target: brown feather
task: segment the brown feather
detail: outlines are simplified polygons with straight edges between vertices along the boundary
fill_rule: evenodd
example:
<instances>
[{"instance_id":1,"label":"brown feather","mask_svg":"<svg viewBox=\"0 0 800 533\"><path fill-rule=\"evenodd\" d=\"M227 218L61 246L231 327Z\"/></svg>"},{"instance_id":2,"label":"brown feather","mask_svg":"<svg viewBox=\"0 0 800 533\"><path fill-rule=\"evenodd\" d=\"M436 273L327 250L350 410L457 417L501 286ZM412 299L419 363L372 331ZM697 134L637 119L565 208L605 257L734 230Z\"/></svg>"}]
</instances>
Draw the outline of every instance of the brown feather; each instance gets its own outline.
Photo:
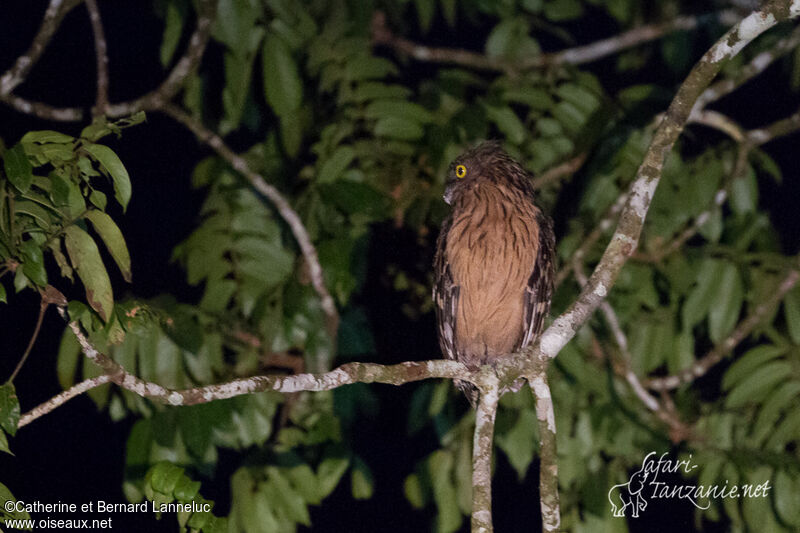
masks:
<instances>
[{"instance_id":1,"label":"brown feather","mask_svg":"<svg viewBox=\"0 0 800 533\"><path fill-rule=\"evenodd\" d=\"M541 332L552 296L554 240L551 222L535 204L529 174L494 143L485 143L462 155L453 163L445 197L453 207L451 215L444 223L438 241L434 265L435 281L433 293L437 311L440 344L445 357L463 362L472 368L495 363L499 358L515 352L533 342ZM475 406L478 392L470 383L456 383ZM464 179L454 178L453 167L463 163L469 172Z\"/></svg>"}]
</instances>

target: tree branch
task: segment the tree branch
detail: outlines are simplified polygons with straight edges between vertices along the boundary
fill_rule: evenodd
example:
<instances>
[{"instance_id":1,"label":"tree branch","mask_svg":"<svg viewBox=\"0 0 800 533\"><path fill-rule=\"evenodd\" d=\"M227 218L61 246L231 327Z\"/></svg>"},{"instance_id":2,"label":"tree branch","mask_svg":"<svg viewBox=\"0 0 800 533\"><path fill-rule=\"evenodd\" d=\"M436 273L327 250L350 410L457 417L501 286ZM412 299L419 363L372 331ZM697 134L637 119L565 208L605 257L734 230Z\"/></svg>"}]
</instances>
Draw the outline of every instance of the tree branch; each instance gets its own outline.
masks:
<instances>
[{"instance_id":1,"label":"tree branch","mask_svg":"<svg viewBox=\"0 0 800 533\"><path fill-rule=\"evenodd\" d=\"M25 363L39 334L45 313L49 304L42 298L40 305L40 309L37 318L35 328L27 346L22 356L7 381L7 383L12 383Z\"/></svg>"},{"instance_id":2,"label":"tree branch","mask_svg":"<svg viewBox=\"0 0 800 533\"><path fill-rule=\"evenodd\" d=\"M0 77L0 99L5 100L17 86L21 84L40 57L52 38L66 14L83 0L50 0L38 32L34 37L28 50L22 55L18 57L13 66Z\"/></svg>"},{"instance_id":3,"label":"tree branch","mask_svg":"<svg viewBox=\"0 0 800 533\"><path fill-rule=\"evenodd\" d=\"M92 389L98 387L111 381L111 376L104 374L94 378L87 379L41 404L30 411L21 416L18 424L18 428L24 427L39 418L49 413L64 404L71 399Z\"/></svg>"},{"instance_id":4,"label":"tree branch","mask_svg":"<svg viewBox=\"0 0 800 533\"><path fill-rule=\"evenodd\" d=\"M558 165L547 170L541 174L535 177L532 183L534 189L538 190L544 187L550 183L567 177L577 172L586 160L588 153L584 152Z\"/></svg>"},{"instance_id":5,"label":"tree branch","mask_svg":"<svg viewBox=\"0 0 800 533\"><path fill-rule=\"evenodd\" d=\"M557 273L554 286L558 287L566 280L573 268L575 260L583 261L586 254L599 240L605 232L611 229L612 225L627 202L628 194L627 191L618 197L614 203L608 209L604 215L594 228L575 251L567 264L563 265Z\"/></svg>"},{"instance_id":6,"label":"tree branch","mask_svg":"<svg viewBox=\"0 0 800 533\"><path fill-rule=\"evenodd\" d=\"M206 48L217 11L217 0L200 0L199 10L196 28L190 39L185 53L158 88L136 99L126 102L106 105L106 115L110 117L126 116L141 110L157 110L171 100L181 88L189 75L195 70ZM20 112L48 120L70 122L78 122L84 119L84 110L77 107L57 108L44 103L30 101L10 93L23 80L30 67L30 56L34 60L38 58L66 12L83 0L68 0L63 5L64 13L57 11L63 0L52 0L40 30L29 52L16 60L22 67L13 67L0 80L0 100ZM98 98L100 95L100 68L98 59ZM52 15L48 16L52 8L56 10Z\"/></svg>"},{"instance_id":7,"label":"tree branch","mask_svg":"<svg viewBox=\"0 0 800 533\"><path fill-rule=\"evenodd\" d=\"M676 443L682 441L690 434L690 430L677 416L674 412L668 409L645 389L632 367L632 360L627 337L623 331L615 311L607 301L603 301L600 305L600 309L619 349L620 357L612 361L612 368L617 375L626 381L637 398L664 423L669 427L671 440ZM584 272L582 264L576 261L574 268L577 279L581 285L585 285L588 281Z\"/></svg>"},{"instance_id":8,"label":"tree branch","mask_svg":"<svg viewBox=\"0 0 800 533\"><path fill-rule=\"evenodd\" d=\"M448 360L437 360L401 363L393 365L384 365L369 363L348 363L328 372L315 374L311 373L288 375L262 375L239 379L224 383L179 390L170 389L155 383L143 380L129 372L118 363L95 348L74 320L67 324L78 339L82 352L108 376L113 383L140 396L171 405L191 405L209 402L257 392L272 391L287 393L306 391L323 391L354 383L380 383L396 385L432 378L460 379L485 388L488 379L483 375L493 375L494 369L487 373L480 370L472 371L459 362ZM508 372L513 379L521 374L510 365ZM57 309L66 321L66 312L62 306Z\"/></svg>"},{"instance_id":9,"label":"tree branch","mask_svg":"<svg viewBox=\"0 0 800 533\"><path fill-rule=\"evenodd\" d=\"M672 390L703 376L714 366L718 363L752 332L768 312L778 304L785 295L789 291L795 286L800 278L800 271L792 269L772 294L764 301L757 306L746 318L742 320L726 338L711 349L708 353L698 360L692 366L673 375L648 379L644 384L648 389L661 391Z\"/></svg>"},{"instance_id":10,"label":"tree branch","mask_svg":"<svg viewBox=\"0 0 800 533\"><path fill-rule=\"evenodd\" d=\"M600 261L578 299L560 316L547 329L536 344L528 348L526 353L547 359L555 357L599 305L615 282L620 271L637 247L644 220L662 173L664 162L686 123L697 99L728 59L734 56L748 43L781 20L800 15L800 0L776 0L767 4L760 10L749 15L730 30L705 53L682 84L654 135L633 183L616 230Z\"/></svg>"},{"instance_id":11,"label":"tree branch","mask_svg":"<svg viewBox=\"0 0 800 533\"><path fill-rule=\"evenodd\" d=\"M540 480L539 484L540 494L540 506L542 517L542 530L546 533L558 532L560 528L560 509L558 483L558 467L555 420L553 401L546 374L546 363L538 366L533 376L529 380L529 384L534 394L540 444Z\"/></svg>"},{"instance_id":12,"label":"tree branch","mask_svg":"<svg viewBox=\"0 0 800 533\"><path fill-rule=\"evenodd\" d=\"M491 481L492 473L491 468L494 427L499 397L499 380L493 372L485 372L484 377L485 386L480 389L480 400L477 408L473 444L472 501L471 532L476 533L493 533Z\"/></svg>"},{"instance_id":13,"label":"tree branch","mask_svg":"<svg viewBox=\"0 0 800 533\"><path fill-rule=\"evenodd\" d=\"M246 161L230 149L220 137L201 123L172 104L164 104L161 110L185 126L196 135L199 140L212 148L237 171L243 175L255 189L271 201L283 219L289 226L300 248L308 268L312 285L320 298L323 311L326 317L326 330L335 345L339 319L335 304L325 284L323 271L319 261L317 252L301 219L288 202L275 187L267 183L263 177L250 169ZM327 369L330 361L325 361L320 367Z\"/></svg>"},{"instance_id":14,"label":"tree branch","mask_svg":"<svg viewBox=\"0 0 800 533\"><path fill-rule=\"evenodd\" d=\"M195 30L189 40L186 52L176 64L168 76L157 89L135 100L123 103L111 104L108 109L108 116L117 117L129 115L141 110L157 110L168 104L181 88L188 77L197 67L207 46L211 33L212 27L217 15L217 0L200 0L198 8L198 16Z\"/></svg>"},{"instance_id":15,"label":"tree branch","mask_svg":"<svg viewBox=\"0 0 800 533\"><path fill-rule=\"evenodd\" d=\"M759 146L782 136L788 135L800 130L800 109L792 115L786 118L777 121L763 127L751 130L747 132L747 140L755 146Z\"/></svg>"},{"instance_id":16,"label":"tree branch","mask_svg":"<svg viewBox=\"0 0 800 533\"><path fill-rule=\"evenodd\" d=\"M93 114L98 115L102 115L106 113L108 104L108 90L109 82L107 45L105 37L99 9L96 0L85 0L93 32L96 59L97 79L97 88L96 101Z\"/></svg>"},{"instance_id":17,"label":"tree branch","mask_svg":"<svg viewBox=\"0 0 800 533\"><path fill-rule=\"evenodd\" d=\"M703 124L728 133L739 145L736 161L732 172L715 195L711 207L701 213L676 236L660 249L648 254L636 254L636 259L648 262L659 262L682 247L687 241L699 232L701 227L709 220L715 210L723 205L728 197L728 190L733 182L743 176L749 155L753 149L779 137L792 133L800 129L800 110L792 115L761 128L745 131L726 116L714 111L704 110L691 116L689 121Z\"/></svg>"},{"instance_id":18,"label":"tree branch","mask_svg":"<svg viewBox=\"0 0 800 533\"><path fill-rule=\"evenodd\" d=\"M797 27L790 35L780 40L768 49L754 56L748 64L737 70L733 77L718 81L703 91L694 106L693 114L703 110L707 105L720 99L729 94L748 81L761 73L775 61L789 52L800 44L800 27Z\"/></svg>"},{"instance_id":19,"label":"tree branch","mask_svg":"<svg viewBox=\"0 0 800 533\"><path fill-rule=\"evenodd\" d=\"M387 27L385 13L376 12L372 21L372 42L376 45L385 45L403 54L423 62L448 63L481 70L494 71L541 68L559 65L577 65L592 62L644 43L659 39L673 32L691 30L711 20L719 20L726 24L732 24L739 18L733 10L725 10L718 13L701 16L680 16L666 23L645 25L631 29L618 35L586 45L514 61L492 57L462 49L431 47L418 44L402 37L397 36Z\"/></svg>"}]
</instances>

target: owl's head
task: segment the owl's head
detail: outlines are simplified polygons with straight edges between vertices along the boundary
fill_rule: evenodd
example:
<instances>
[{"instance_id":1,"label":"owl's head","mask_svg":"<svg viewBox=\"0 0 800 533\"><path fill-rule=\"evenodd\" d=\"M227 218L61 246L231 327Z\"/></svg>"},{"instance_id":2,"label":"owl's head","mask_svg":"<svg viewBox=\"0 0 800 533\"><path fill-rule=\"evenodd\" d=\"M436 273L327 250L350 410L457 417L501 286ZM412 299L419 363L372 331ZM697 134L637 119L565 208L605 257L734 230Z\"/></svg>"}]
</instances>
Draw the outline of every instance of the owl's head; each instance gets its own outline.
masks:
<instances>
[{"instance_id":1,"label":"owl's head","mask_svg":"<svg viewBox=\"0 0 800 533\"><path fill-rule=\"evenodd\" d=\"M531 181L532 175L526 170L503 149L499 141L485 141L466 151L455 159L449 166L444 195L445 202L451 204L455 196L464 190L473 189L476 184L482 181L490 181L498 185L517 188L526 193L532 193Z\"/></svg>"}]
</instances>

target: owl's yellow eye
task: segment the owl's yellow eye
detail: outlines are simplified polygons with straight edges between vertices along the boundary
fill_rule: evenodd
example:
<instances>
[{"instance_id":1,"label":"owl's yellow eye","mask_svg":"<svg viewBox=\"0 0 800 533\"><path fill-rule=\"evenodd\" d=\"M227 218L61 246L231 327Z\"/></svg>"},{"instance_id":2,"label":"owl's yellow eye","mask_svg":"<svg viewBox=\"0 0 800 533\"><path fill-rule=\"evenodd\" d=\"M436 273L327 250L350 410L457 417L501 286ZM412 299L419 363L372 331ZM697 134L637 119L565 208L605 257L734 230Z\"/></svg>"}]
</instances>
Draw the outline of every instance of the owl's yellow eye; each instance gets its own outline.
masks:
<instances>
[{"instance_id":1,"label":"owl's yellow eye","mask_svg":"<svg viewBox=\"0 0 800 533\"><path fill-rule=\"evenodd\" d=\"M465 166L463 165L458 165L455 170L456 177L459 178L463 178L467 175L467 170Z\"/></svg>"}]
</instances>

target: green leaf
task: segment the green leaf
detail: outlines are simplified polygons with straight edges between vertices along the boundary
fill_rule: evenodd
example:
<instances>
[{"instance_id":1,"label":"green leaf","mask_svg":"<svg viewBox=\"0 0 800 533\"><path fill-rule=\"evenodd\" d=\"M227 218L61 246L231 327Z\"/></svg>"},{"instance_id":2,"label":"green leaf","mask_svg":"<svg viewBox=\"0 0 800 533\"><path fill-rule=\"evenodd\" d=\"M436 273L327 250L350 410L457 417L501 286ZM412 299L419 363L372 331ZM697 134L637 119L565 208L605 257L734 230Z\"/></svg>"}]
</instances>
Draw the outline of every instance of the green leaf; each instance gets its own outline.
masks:
<instances>
[{"instance_id":1,"label":"green leaf","mask_svg":"<svg viewBox=\"0 0 800 533\"><path fill-rule=\"evenodd\" d=\"M744 214L752 212L756 209L758 202L758 187L755 173L750 165L746 175L734 179L731 184L730 205L735 214Z\"/></svg>"},{"instance_id":2,"label":"green leaf","mask_svg":"<svg viewBox=\"0 0 800 533\"><path fill-rule=\"evenodd\" d=\"M344 76L351 81L355 81L386 78L388 75L397 73L397 69L393 63L387 59L370 55L359 55L346 62Z\"/></svg>"},{"instance_id":3,"label":"green leaf","mask_svg":"<svg viewBox=\"0 0 800 533\"><path fill-rule=\"evenodd\" d=\"M661 42L661 52L666 64L673 72L680 73L690 66L692 47L693 43L692 32L681 31L673 33L664 37Z\"/></svg>"},{"instance_id":4,"label":"green leaf","mask_svg":"<svg viewBox=\"0 0 800 533\"><path fill-rule=\"evenodd\" d=\"M16 434L18 424L20 416L20 408L14 385L10 382L0 386L0 428L12 436Z\"/></svg>"},{"instance_id":5,"label":"green leaf","mask_svg":"<svg viewBox=\"0 0 800 533\"><path fill-rule=\"evenodd\" d=\"M270 501L274 503L276 509L279 509L287 515L290 520L310 527L311 521L306 502L301 496L291 485L287 479L277 467L267 467L267 471L268 479L267 486L262 488L270 495Z\"/></svg>"},{"instance_id":6,"label":"green leaf","mask_svg":"<svg viewBox=\"0 0 800 533\"><path fill-rule=\"evenodd\" d=\"M346 471L350 462L347 457L335 456L328 456L320 464L317 471L320 495L324 497L328 496L338 484L342 476Z\"/></svg>"},{"instance_id":7,"label":"green leaf","mask_svg":"<svg viewBox=\"0 0 800 533\"><path fill-rule=\"evenodd\" d=\"M3 154L4 162L4 168L6 175L11 183L21 192L26 192L30 187L33 180L32 166L26 154L23 145L19 143Z\"/></svg>"},{"instance_id":8,"label":"green leaf","mask_svg":"<svg viewBox=\"0 0 800 533\"><path fill-rule=\"evenodd\" d=\"M744 295L743 284L737 267L731 264L725 264L722 270L720 279L716 284L716 293L711 295L711 308L709 314L709 333L711 340L715 343L721 342L727 334L731 332L736 324L741 311Z\"/></svg>"},{"instance_id":9,"label":"green leaf","mask_svg":"<svg viewBox=\"0 0 800 533\"><path fill-rule=\"evenodd\" d=\"M95 230L103 241L112 257L118 266L125 280L130 283L131 281L131 262L127 246L121 231L110 216L101 211L95 210L91 210L86 214L86 218L91 222Z\"/></svg>"},{"instance_id":10,"label":"green leaf","mask_svg":"<svg viewBox=\"0 0 800 533\"><path fill-rule=\"evenodd\" d=\"M691 291L682 308L682 318L684 329L690 329L701 320L707 313L711 304L712 296L718 294L717 285L721 278L721 273L725 266L724 262L713 259L705 259L700 266L695 287Z\"/></svg>"},{"instance_id":11,"label":"green leaf","mask_svg":"<svg viewBox=\"0 0 800 533\"><path fill-rule=\"evenodd\" d=\"M792 340L795 344L800 344L800 284L786 294L784 298L784 312L786 320L788 332Z\"/></svg>"},{"instance_id":12,"label":"green leaf","mask_svg":"<svg viewBox=\"0 0 800 533\"><path fill-rule=\"evenodd\" d=\"M524 87L507 90L503 94L503 99L510 103L518 103L526 105L536 110L542 111L546 111L554 107L555 103L549 92L543 89L535 87Z\"/></svg>"},{"instance_id":13,"label":"green leaf","mask_svg":"<svg viewBox=\"0 0 800 533\"><path fill-rule=\"evenodd\" d=\"M20 247L23 258L23 271L28 278L39 286L44 287L47 283L47 276L45 271L43 254L41 248L32 240L27 240L22 243Z\"/></svg>"},{"instance_id":14,"label":"green leaf","mask_svg":"<svg viewBox=\"0 0 800 533\"><path fill-rule=\"evenodd\" d=\"M392 99L382 99L371 102L366 108L364 112L366 118L377 119L392 117L401 118L423 124L433 122L434 118L433 114L424 107L416 103Z\"/></svg>"},{"instance_id":15,"label":"green leaf","mask_svg":"<svg viewBox=\"0 0 800 533\"><path fill-rule=\"evenodd\" d=\"M351 471L351 491L354 499L359 500L366 500L372 497L374 490L374 484L372 474L368 466L360 458L354 458L353 467Z\"/></svg>"},{"instance_id":16,"label":"green leaf","mask_svg":"<svg viewBox=\"0 0 800 533\"><path fill-rule=\"evenodd\" d=\"M725 400L725 405L729 408L736 408L744 405L757 403L762 399L781 381L786 379L792 371L792 366L789 362L780 360L772 362L760 367L747 376L732 389Z\"/></svg>"},{"instance_id":17,"label":"green leaf","mask_svg":"<svg viewBox=\"0 0 800 533\"><path fill-rule=\"evenodd\" d=\"M101 259L99 251L93 239L83 230L74 225L66 227L64 240L69 257L85 287L87 300L89 304L101 317L104 321L108 321L114 304L112 290L109 278Z\"/></svg>"},{"instance_id":18,"label":"green leaf","mask_svg":"<svg viewBox=\"0 0 800 533\"><path fill-rule=\"evenodd\" d=\"M7 303L7 297L5 288L1 283L0 286L0 302L5 303Z\"/></svg>"},{"instance_id":19,"label":"green leaf","mask_svg":"<svg viewBox=\"0 0 800 533\"><path fill-rule=\"evenodd\" d=\"M751 349L739 357L728 369L722 382L722 386L723 390L729 390L735 385L742 380L770 361L786 353L788 348L784 346L765 344Z\"/></svg>"},{"instance_id":20,"label":"green leaf","mask_svg":"<svg viewBox=\"0 0 800 533\"><path fill-rule=\"evenodd\" d=\"M79 342L71 330L67 327L62 335L57 356L57 372L59 383L63 389L67 389L75 384L75 376L78 365L80 359L81 349Z\"/></svg>"},{"instance_id":21,"label":"green leaf","mask_svg":"<svg viewBox=\"0 0 800 533\"><path fill-rule=\"evenodd\" d=\"M13 455L9 446L8 440L5 433L1 429L0 431L0 452L4 452Z\"/></svg>"},{"instance_id":22,"label":"green leaf","mask_svg":"<svg viewBox=\"0 0 800 533\"><path fill-rule=\"evenodd\" d=\"M506 136L511 143L516 144L521 144L525 138L526 134L526 129L523 123L510 107L496 107L487 105L485 107L488 118L497 125L498 129Z\"/></svg>"},{"instance_id":23,"label":"green leaf","mask_svg":"<svg viewBox=\"0 0 800 533\"><path fill-rule=\"evenodd\" d=\"M75 139L71 136L56 131L48 130L42 130L38 131L34 131L26 133L19 142L24 144L31 143L43 144L50 143L58 143L63 144L72 143Z\"/></svg>"},{"instance_id":24,"label":"green leaf","mask_svg":"<svg viewBox=\"0 0 800 533\"><path fill-rule=\"evenodd\" d=\"M152 467L150 471L150 484L155 490L164 494L171 495L184 473L184 469L167 462L162 462Z\"/></svg>"},{"instance_id":25,"label":"green leaf","mask_svg":"<svg viewBox=\"0 0 800 533\"><path fill-rule=\"evenodd\" d=\"M508 58L529 57L538 55L541 51L537 42L529 36L530 29L526 20L524 17L514 17L502 21L492 30L487 39L485 46L485 51L488 56L493 57L504 57Z\"/></svg>"},{"instance_id":26,"label":"green leaf","mask_svg":"<svg viewBox=\"0 0 800 533\"><path fill-rule=\"evenodd\" d=\"M414 121L397 117L387 117L378 120L375 125L374 132L376 136L393 138L395 139L412 141L420 139L424 133L422 126L418 123Z\"/></svg>"},{"instance_id":27,"label":"green leaf","mask_svg":"<svg viewBox=\"0 0 800 533\"><path fill-rule=\"evenodd\" d=\"M303 97L303 88L296 64L292 56L291 51L283 39L273 34L269 34L265 40L263 48L263 73L264 85L267 102L278 116L284 116L296 111L299 107Z\"/></svg>"},{"instance_id":28,"label":"green leaf","mask_svg":"<svg viewBox=\"0 0 800 533\"><path fill-rule=\"evenodd\" d=\"M132 189L129 175L118 156L111 149L106 146L97 144L87 144L83 147L88 153L104 167L111 177L114 184L115 192L115 197L125 210L131 197Z\"/></svg>"},{"instance_id":29,"label":"green leaf","mask_svg":"<svg viewBox=\"0 0 800 533\"><path fill-rule=\"evenodd\" d=\"M775 474L774 485L774 497L775 509L781 520L787 524L796 528L800 528L800 506L797 505L797 495L800 494L800 476L795 472L794 477L782 470L777 470Z\"/></svg>"},{"instance_id":30,"label":"green leaf","mask_svg":"<svg viewBox=\"0 0 800 533\"><path fill-rule=\"evenodd\" d=\"M583 12L582 5L579 0L549 0L544 6L544 13L547 18L554 22L558 22L575 19L581 16Z\"/></svg>"},{"instance_id":31,"label":"green leaf","mask_svg":"<svg viewBox=\"0 0 800 533\"><path fill-rule=\"evenodd\" d=\"M355 157L355 150L350 146L344 145L338 147L334 152L322 165L319 171L317 179L318 183L329 183L335 181L350 164Z\"/></svg>"},{"instance_id":32,"label":"green leaf","mask_svg":"<svg viewBox=\"0 0 800 533\"><path fill-rule=\"evenodd\" d=\"M183 502L192 502L198 494L201 484L200 482L194 481L183 475L176 485L173 492L176 499Z\"/></svg>"},{"instance_id":33,"label":"green leaf","mask_svg":"<svg viewBox=\"0 0 800 533\"><path fill-rule=\"evenodd\" d=\"M404 480L404 493L411 506L417 509L422 509L425 505L427 500L425 497L419 477L417 474L411 474Z\"/></svg>"},{"instance_id":34,"label":"green leaf","mask_svg":"<svg viewBox=\"0 0 800 533\"><path fill-rule=\"evenodd\" d=\"M755 442L760 445L773 431L782 411L791 409L797 405L796 397L800 394L800 382L796 381L787 381L776 388L769 396L762 405L755 423L753 426L752 434Z\"/></svg>"},{"instance_id":35,"label":"green leaf","mask_svg":"<svg viewBox=\"0 0 800 533\"><path fill-rule=\"evenodd\" d=\"M436 4L434 0L415 0L415 5L421 29L422 29L423 33L427 33L430 29L435 12Z\"/></svg>"},{"instance_id":36,"label":"green leaf","mask_svg":"<svg viewBox=\"0 0 800 533\"><path fill-rule=\"evenodd\" d=\"M443 15L449 27L452 28L455 26L456 20L456 0L440 0Z\"/></svg>"},{"instance_id":37,"label":"green leaf","mask_svg":"<svg viewBox=\"0 0 800 533\"><path fill-rule=\"evenodd\" d=\"M300 113L295 113L280 117L280 129L282 144L287 154L291 157L296 157L299 153L303 138L303 133L302 122Z\"/></svg>"},{"instance_id":38,"label":"green leaf","mask_svg":"<svg viewBox=\"0 0 800 533\"><path fill-rule=\"evenodd\" d=\"M773 430L765 444L763 449L775 452L784 450L787 444L793 441L796 443L798 441L800 433L800 410L794 409L789 412L777 426Z\"/></svg>"},{"instance_id":39,"label":"green leaf","mask_svg":"<svg viewBox=\"0 0 800 533\"><path fill-rule=\"evenodd\" d=\"M160 51L160 59L162 66L166 67L170 62L179 43L183 28L184 15L175 1L169 1L166 6L164 29Z\"/></svg>"},{"instance_id":40,"label":"green leaf","mask_svg":"<svg viewBox=\"0 0 800 533\"><path fill-rule=\"evenodd\" d=\"M511 465L517 473L519 481L524 479L533 457L537 441L536 436L537 420L534 410L526 409L520 411L514 425L505 434L496 436L497 445L506 455Z\"/></svg>"},{"instance_id":41,"label":"green leaf","mask_svg":"<svg viewBox=\"0 0 800 533\"><path fill-rule=\"evenodd\" d=\"M392 203L390 198L367 184L343 179L335 183L321 188L324 197L348 214L363 213L374 219L379 220L387 217Z\"/></svg>"},{"instance_id":42,"label":"green leaf","mask_svg":"<svg viewBox=\"0 0 800 533\"><path fill-rule=\"evenodd\" d=\"M427 461L430 473L434 498L438 511L436 522L437 531L441 533L450 533L459 529L462 522L462 516L458 507L456 491L451 477L453 466L453 454L443 450L438 450L431 455Z\"/></svg>"}]
</instances>

